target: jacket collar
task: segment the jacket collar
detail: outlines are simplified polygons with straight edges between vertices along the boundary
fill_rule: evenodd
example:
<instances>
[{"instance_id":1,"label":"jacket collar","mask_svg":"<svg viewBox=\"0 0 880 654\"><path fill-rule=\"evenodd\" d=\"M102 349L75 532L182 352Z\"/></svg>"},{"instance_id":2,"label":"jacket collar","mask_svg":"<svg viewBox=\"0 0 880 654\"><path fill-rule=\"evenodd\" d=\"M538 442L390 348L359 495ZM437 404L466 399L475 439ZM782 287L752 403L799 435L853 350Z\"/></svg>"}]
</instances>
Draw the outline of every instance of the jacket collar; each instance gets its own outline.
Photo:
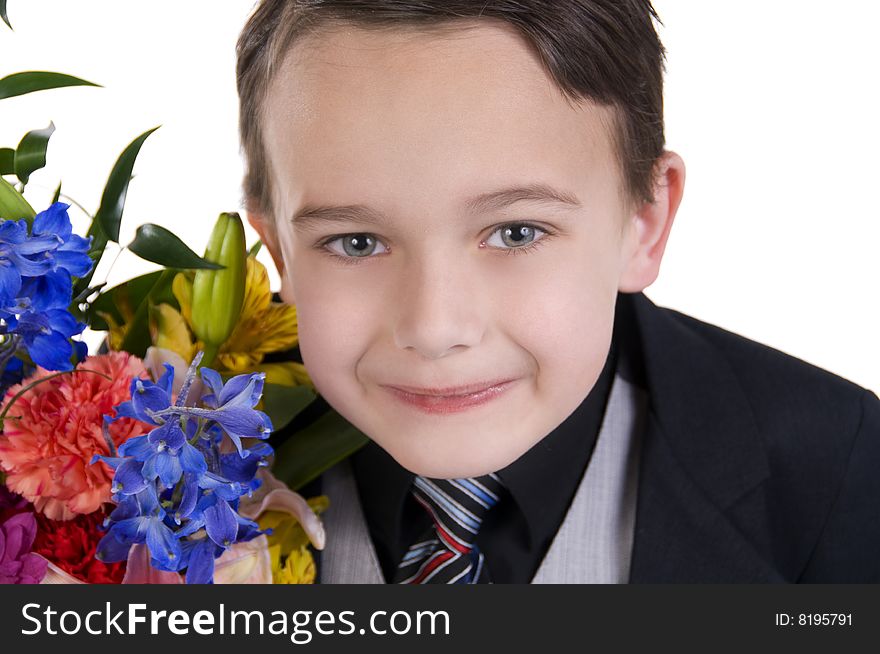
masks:
<instances>
[{"instance_id":1,"label":"jacket collar","mask_svg":"<svg viewBox=\"0 0 880 654\"><path fill-rule=\"evenodd\" d=\"M698 321L675 311L656 307L642 292L631 296L634 315L641 340L646 379L652 400L651 409L674 454L694 480L722 510L726 508L769 475L768 461L752 411L743 389L724 355L694 328Z\"/></svg>"},{"instance_id":2,"label":"jacket collar","mask_svg":"<svg viewBox=\"0 0 880 654\"><path fill-rule=\"evenodd\" d=\"M697 331L698 321L675 311L655 306L643 293L618 296L618 310L622 319L635 320L650 406L643 434L630 581L784 581L776 570L761 556L733 519L734 505L769 476L769 463L746 394L721 351Z\"/></svg>"}]
</instances>

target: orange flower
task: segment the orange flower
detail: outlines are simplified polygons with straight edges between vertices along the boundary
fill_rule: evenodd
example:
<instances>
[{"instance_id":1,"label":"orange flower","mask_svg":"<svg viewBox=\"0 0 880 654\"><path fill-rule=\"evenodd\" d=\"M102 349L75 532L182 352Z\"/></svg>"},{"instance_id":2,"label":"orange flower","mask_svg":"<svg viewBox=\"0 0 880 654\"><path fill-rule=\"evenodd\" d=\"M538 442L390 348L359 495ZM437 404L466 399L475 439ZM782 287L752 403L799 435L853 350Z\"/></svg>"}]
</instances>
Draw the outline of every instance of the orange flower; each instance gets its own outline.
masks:
<instances>
[{"instance_id":1,"label":"orange flower","mask_svg":"<svg viewBox=\"0 0 880 654\"><path fill-rule=\"evenodd\" d=\"M114 406L128 399L131 380L135 377L149 378L141 359L124 352L111 353L89 357L77 366L77 370L88 369L102 374L85 372L62 375L36 385L15 401L4 421L4 433L0 435L0 467L6 471L6 485L33 503L36 510L53 520L69 520L80 514L92 513L109 500L113 470L103 462L88 465L94 454L111 455L102 431L103 415L115 416ZM124 417L109 426L110 435L116 446L151 429L148 424ZM7 391L4 405L27 384L52 373L39 368L35 375Z\"/></svg>"}]
</instances>

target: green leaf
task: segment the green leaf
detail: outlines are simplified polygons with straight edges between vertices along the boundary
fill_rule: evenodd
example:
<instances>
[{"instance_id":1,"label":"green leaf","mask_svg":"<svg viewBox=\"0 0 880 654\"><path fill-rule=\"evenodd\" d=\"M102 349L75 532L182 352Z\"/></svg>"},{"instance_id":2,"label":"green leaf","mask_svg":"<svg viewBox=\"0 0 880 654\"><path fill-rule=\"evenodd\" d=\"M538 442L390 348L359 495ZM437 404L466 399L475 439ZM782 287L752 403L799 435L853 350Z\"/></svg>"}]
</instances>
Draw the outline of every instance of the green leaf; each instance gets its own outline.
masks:
<instances>
[{"instance_id":1,"label":"green leaf","mask_svg":"<svg viewBox=\"0 0 880 654\"><path fill-rule=\"evenodd\" d=\"M15 150L11 148L0 148L0 175L14 174L14 164Z\"/></svg>"},{"instance_id":2,"label":"green leaf","mask_svg":"<svg viewBox=\"0 0 880 654\"><path fill-rule=\"evenodd\" d=\"M7 15L7 7L6 9L7 0L0 0L0 17L6 24L11 30L12 27Z\"/></svg>"},{"instance_id":3,"label":"green leaf","mask_svg":"<svg viewBox=\"0 0 880 654\"><path fill-rule=\"evenodd\" d=\"M101 85L72 76L60 73L45 71L26 71L12 74L0 79L0 99L4 99L19 96L38 91L75 86L84 86L101 87Z\"/></svg>"},{"instance_id":4,"label":"green leaf","mask_svg":"<svg viewBox=\"0 0 880 654\"><path fill-rule=\"evenodd\" d=\"M133 166L141 147L148 136L158 128L158 126L142 134L129 144L117 160L110 174L102 196L101 204L86 235L93 238L89 254L94 262L91 272L85 277L78 280L74 287L74 295L78 295L88 288L92 278L103 256L108 241L118 242L119 229Z\"/></svg>"},{"instance_id":5,"label":"green leaf","mask_svg":"<svg viewBox=\"0 0 880 654\"><path fill-rule=\"evenodd\" d=\"M310 404L316 398L316 394L309 386L287 386L265 383L262 397L263 403L263 409L269 416L276 432L290 423L293 418Z\"/></svg>"},{"instance_id":6,"label":"green leaf","mask_svg":"<svg viewBox=\"0 0 880 654\"><path fill-rule=\"evenodd\" d=\"M128 249L145 260L171 268L184 269L222 269L223 266L200 257L172 232L158 225L148 223L138 227L135 239L129 244Z\"/></svg>"},{"instance_id":7,"label":"green leaf","mask_svg":"<svg viewBox=\"0 0 880 654\"><path fill-rule=\"evenodd\" d=\"M0 218L5 219L18 220L24 218L30 223L36 214L34 210L21 194L11 184L0 176Z\"/></svg>"},{"instance_id":8,"label":"green leaf","mask_svg":"<svg viewBox=\"0 0 880 654\"><path fill-rule=\"evenodd\" d=\"M109 315L118 324L125 324L133 320L137 309L156 285L163 271L156 271L136 277L103 292L90 304L88 321L91 328L100 331L109 331L109 325L101 315Z\"/></svg>"},{"instance_id":9,"label":"green leaf","mask_svg":"<svg viewBox=\"0 0 880 654\"><path fill-rule=\"evenodd\" d=\"M171 284L176 273L172 270L163 270L160 274L156 282L139 304L132 319L128 324L127 330L120 349L142 358L145 356L147 348L152 345L152 341L149 329L149 308L151 304L157 304L165 301L174 302L171 290Z\"/></svg>"},{"instance_id":10,"label":"green leaf","mask_svg":"<svg viewBox=\"0 0 880 654\"><path fill-rule=\"evenodd\" d=\"M88 309L88 322L93 329L107 331L110 326L104 316L110 316L117 324L126 326L125 334L120 349L142 358L152 343L149 328L149 307L164 302L177 308L177 303L171 290L171 285L176 272L167 270L162 270L137 277L100 294Z\"/></svg>"},{"instance_id":11,"label":"green leaf","mask_svg":"<svg viewBox=\"0 0 880 654\"><path fill-rule=\"evenodd\" d=\"M108 241L95 217L93 217L88 231L86 236L92 238L92 243L88 253L93 262L92 270L84 277L77 280L74 285L74 296L78 296L88 289L92 278L103 256Z\"/></svg>"},{"instance_id":12,"label":"green leaf","mask_svg":"<svg viewBox=\"0 0 880 654\"><path fill-rule=\"evenodd\" d=\"M143 133L128 145L117 160L110 174L102 196L101 204L96 215L95 220L101 228L104 236L109 240L118 243L122 215L135 161L144 142L159 127L157 126Z\"/></svg>"},{"instance_id":13,"label":"green leaf","mask_svg":"<svg viewBox=\"0 0 880 654\"><path fill-rule=\"evenodd\" d=\"M295 491L320 475L326 470L349 456L366 444L370 440L335 411L330 410L307 427L287 439L276 451L273 474Z\"/></svg>"},{"instance_id":14,"label":"green leaf","mask_svg":"<svg viewBox=\"0 0 880 654\"><path fill-rule=\"evenodd\" d=\"M23 184L27 184L30 176L33 172L44 167L46 163L46 153L50 137L56 129L53 122L47 128L28 132L21 140L15 152L14 161L15 174Z\"/></svg>"},{"instance_id":15,"label":"green leaf","mask_svg":"<svg viewBox=\"0 0 880 654\"><path fill-rule=\"evenodd\" d=\"M53 195L52 204L58 202L61 194L61 191L62 185L60 181Z\"/></svg>"}]
</instances>

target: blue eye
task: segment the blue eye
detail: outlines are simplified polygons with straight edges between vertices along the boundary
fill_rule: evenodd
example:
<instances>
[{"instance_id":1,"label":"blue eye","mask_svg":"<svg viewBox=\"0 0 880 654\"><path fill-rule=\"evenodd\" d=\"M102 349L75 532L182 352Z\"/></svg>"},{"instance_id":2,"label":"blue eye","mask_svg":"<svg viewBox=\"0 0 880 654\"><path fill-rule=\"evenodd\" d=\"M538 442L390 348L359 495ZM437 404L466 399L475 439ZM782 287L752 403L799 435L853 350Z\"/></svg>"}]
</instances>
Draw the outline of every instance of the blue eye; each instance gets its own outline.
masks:
<instances>
[{"instance_id":1,"label":"blue eye","mask_svg":"<svg viewBox=\"0 0 880 654\"><path fill-rule=\"evenodd\" d=\"M331 237L319 243L316 247L344 264L357 264L376 255L390 251L375 235L368 233L350 233ZM529 223L507 223L494 229L489 238L481 242L492 249L502 251L510 256L529 252L541 245L551 234L545 230Z\"/></svg>"},{"instance_id":2,"label":"blue eye","mask_svg":"<svg viewBox=\"0 0 880 654\"><path fill-rule=\"evenodd\" d=\"M384 248L380 243L373 235L366 233L354 233L335 237L330 240L324 242L323 246L327 248L336 255L344 258L348 257L355 258L368 258L376 252L376 246L379 245ZM342 252L328 246L337 242L341 243ZM387 247L379 252L387 251Z\"/></svg>"},{"instance_id":3,"label":"blue eye","mask_svg":"<svg viewBox=\"0 0 880 654\"><path fill-rule=\"evenodd\" d=\"M489 239L485 241L487 245L503 249L512 248L512 249L523 250L529 249L530 245L535 244L542 239L538 238L537 234L548 234L543 230L527 223L513 223L497 228L492 234ZM500 234L500 240L495 238L496 242L492 242L495 234Z\"/></svg>"}]
</instances>

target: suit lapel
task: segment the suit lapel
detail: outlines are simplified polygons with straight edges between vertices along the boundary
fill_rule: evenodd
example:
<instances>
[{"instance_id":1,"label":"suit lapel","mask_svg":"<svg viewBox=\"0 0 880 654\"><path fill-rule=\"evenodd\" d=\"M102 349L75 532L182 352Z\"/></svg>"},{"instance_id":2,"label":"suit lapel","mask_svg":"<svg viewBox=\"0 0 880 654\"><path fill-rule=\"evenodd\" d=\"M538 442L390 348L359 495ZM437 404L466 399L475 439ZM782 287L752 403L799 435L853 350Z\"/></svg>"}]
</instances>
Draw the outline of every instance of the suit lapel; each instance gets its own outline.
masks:
<instances>
[{"instance_id":1,"label":"suit lapel","mask_svg":"<svg viewBox=\"0 0 880 654\"><path fill-rule=\"evenodd\" d=\"M783 582L783 578L753 544L763 542L765 533L745 533L737 524L737 503L753 491L770 475L768 461L749 405L735 374L719 351L688 324L692 319L667 309L660 309L639 292L618 303L638 325L649 401L648 420L642 443L634 540L630 576L630 582ZM742 521L743 525L761 524L761 520Z\"/></svg>"},{"instance_id":2,"label":"suit lapel","mask_svg":"<svg viewBox=\"0 0 880 654\"><path fill-rule=\"evenodd\" d=\"M656 416L651 415L644 437L639 488L637 493L636 520L629 582L634 583L665 582L688 583L753 582L781 582L785 581L719 507L711 501L681 466L659 427Z\"/></svg>"}]
</instances>

